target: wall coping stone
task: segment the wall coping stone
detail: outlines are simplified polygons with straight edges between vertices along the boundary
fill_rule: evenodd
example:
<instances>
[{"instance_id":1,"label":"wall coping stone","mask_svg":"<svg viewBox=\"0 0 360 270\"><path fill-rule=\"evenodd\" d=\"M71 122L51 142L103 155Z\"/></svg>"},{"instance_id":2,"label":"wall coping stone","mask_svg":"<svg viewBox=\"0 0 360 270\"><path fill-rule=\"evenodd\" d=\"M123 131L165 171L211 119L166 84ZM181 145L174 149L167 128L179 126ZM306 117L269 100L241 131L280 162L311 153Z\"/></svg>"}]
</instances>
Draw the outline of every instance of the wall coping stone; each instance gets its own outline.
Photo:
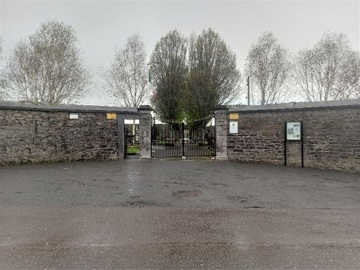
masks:
<instances>
[{"instance_id":1,"label":"wall coping stone","mask_svg":"<svg viewBox=\"0 0 360 270\"><path fill-rule=\"evenodd\" d=\"M140 105L138 109L139 113L141 111L145 111L143 112L147 111L151 112L153 110L151 106L149 105Z\"/></svg>"},{"instance_id":2,"label":"wall coping stone","mask_svg":"<svg viewBox=\"0 0 360 270\"><path fill-rule=\"evenodd\" d=\"M229 108L229 112L240 112L245 113L273 111L277 111L281 110L283 111L310 110L333 109L343 108L356 107L360 108L360 99L355 100L345 100L337 101L315 102L301 102L299 103L295 102L279 104L259 105L248 106L246 105L234 105Z\"/></svg>"},{"instance_id":3,"label":"wall coping stone","mask_svg":"<svg viewBox=\"0 0 360 270\"><path fill-rule=\"evenodd\" d=\"M228 106L224 105L219 105L215 107L215 111L226 111L230 108Z\"/></svg>"},{"instance_id":4,"label":"wall coping stone","mask_svg":"<svg viewBox=\"0 0 360 270\"><path fill-rule=\"evenodd\" d=\"M114 113L127 114L134 114L138 115L138 108L123 107L107 106L83 105L77 105L73 104L69 105L62 104L58 105L54 105L36 104L29 102L0 101L0 110L15 110L32 111L55 112L74 112L93 113L110 112Z\"/></svg>"}]
</instances>

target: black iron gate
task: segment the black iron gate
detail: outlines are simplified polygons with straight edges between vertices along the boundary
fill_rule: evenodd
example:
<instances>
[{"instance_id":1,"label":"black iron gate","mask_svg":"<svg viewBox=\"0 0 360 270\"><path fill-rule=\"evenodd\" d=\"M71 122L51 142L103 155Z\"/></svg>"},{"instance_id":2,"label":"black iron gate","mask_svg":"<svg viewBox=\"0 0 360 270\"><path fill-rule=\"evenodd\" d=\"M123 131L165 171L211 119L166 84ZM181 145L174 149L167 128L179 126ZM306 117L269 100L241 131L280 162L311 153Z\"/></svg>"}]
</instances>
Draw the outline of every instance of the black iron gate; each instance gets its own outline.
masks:
<instances>
[{"instance_id":1,"label":"black iron gate","mask_svg":"<svg viewBox=\"0 0 360 270\"><path fill-rule=\"evenodd\" d=\"M156 123L155 119L153 119L152 132L152 141L151 147L152 153L152 157L158 158L173 157L209 156L215 156L216 152L215 126L212 122L205 124L203 122L179 123Z\"/></svg>"}]
</instances>

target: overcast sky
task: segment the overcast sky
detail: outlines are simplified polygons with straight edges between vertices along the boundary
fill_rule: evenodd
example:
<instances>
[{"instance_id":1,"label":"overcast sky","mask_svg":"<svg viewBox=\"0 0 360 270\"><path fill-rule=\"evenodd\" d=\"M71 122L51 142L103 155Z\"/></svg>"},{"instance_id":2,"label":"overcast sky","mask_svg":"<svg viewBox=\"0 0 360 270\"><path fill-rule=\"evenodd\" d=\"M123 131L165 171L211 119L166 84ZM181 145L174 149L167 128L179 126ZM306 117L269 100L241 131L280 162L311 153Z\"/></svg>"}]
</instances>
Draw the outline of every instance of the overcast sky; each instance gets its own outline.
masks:
<instances>
[{"instance_id":1,"label":"overcast sky","mask_svg":"<svg viewBox=\"0 0 360 270\"><path fill-rule=\"evenodd\" d=\"M116 49L122 47L125 41L130 35L137 33L142 37L145 43L149 57L157 41L169 31L176 28L187 37L193 32L200 33L203 29L211 27L220 34L237 56L239 70L243 70L246 56L251 46L264 31L272 31L283 46L295 53L301 49L313 46L321 37L327 31L346 34L352 47L359 51L360 13L360 6L359 1L295 1L291 0L281 1L87 1L83 0L75 1L64 0L60 1L32 1L0 0L0 35L2 39L3 57L9 55L16 43L32 34L39 28L40 24L48 19L56 19L74 27L77 34L86 64L95 75L100 73L111 64ZM97 82L96 89L83 100L84 103L91 104L106 105L113 104L112 98L103 92L101 84ZM100 99L96 93L102 93Z\"/></svg>"}]
</instances>

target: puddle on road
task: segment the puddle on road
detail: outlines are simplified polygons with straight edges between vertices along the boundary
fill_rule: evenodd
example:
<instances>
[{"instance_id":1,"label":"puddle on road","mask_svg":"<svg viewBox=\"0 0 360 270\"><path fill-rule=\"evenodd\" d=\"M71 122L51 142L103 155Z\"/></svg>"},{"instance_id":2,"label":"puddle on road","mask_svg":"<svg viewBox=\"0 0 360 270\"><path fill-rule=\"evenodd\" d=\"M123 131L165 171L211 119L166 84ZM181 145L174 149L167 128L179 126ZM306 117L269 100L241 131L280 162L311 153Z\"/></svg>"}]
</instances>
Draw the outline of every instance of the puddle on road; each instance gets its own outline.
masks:
<instances>
[{"instance_id":1,"label":"puddle on road","mask_svg":"<svg viewBox=\"0 0 360 270\"><path fill-rule=\"evenodd\" d=\"M231 201L234 201L243 203L248 202L248 198L241 196L227 196L227 199Z\"/></svg>"},{"instance_id":2,"label":"puddle on road","mask_svg":"<svg viewBox=\"0 0 360 270\"><path fill-rule=\"evenodd\" d=\"M138 195L133 195L135 196L131 196L126 202L122 204L123 206L138 207L154 206L158 206L157 202L151 201L142 200L140 196Z\"/></svg>"},{"instance_id":3,"label":"puddle on road","mask_svg":"<svg viewBox=\"0 0 360 270\"><path fill-rule=\"evenodd\" d=\"M198 197L202 195L202 192L197 190L188 191L182 190L178 191L174 192L173 191L172 196L177 197Z\"/></svg>"},{"instance_id":4,"label":"puddle on road","mask_svg":"<svg viewBox=\"0 0 360 270\"><path fill-rule=\"evenodd\" d=\"M228 187L229 187L229 185L222 183L214 183L211 185L215 186Z\"/></svg>"}]
</instances>

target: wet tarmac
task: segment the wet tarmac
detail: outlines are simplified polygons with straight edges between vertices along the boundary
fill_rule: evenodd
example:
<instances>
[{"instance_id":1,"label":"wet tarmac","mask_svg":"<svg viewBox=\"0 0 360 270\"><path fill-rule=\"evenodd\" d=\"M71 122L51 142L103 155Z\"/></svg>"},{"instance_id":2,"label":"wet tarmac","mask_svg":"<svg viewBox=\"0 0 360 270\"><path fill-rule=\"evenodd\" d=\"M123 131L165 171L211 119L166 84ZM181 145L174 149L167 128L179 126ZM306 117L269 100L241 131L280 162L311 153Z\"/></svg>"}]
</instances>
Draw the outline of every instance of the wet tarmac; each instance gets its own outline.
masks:
<instances>
[{"instance_id":1,"label":"wet tarmac","mask_svg":"<svg viewBox=\"0 0 360 270\"><path fill-rule=\"evenodd\" d=\"M360 174L310 169L209 160L126 160L109 162L82 162L28 165L0 167L0 269L360 269Z\"/></svg>"}]
</instances>

